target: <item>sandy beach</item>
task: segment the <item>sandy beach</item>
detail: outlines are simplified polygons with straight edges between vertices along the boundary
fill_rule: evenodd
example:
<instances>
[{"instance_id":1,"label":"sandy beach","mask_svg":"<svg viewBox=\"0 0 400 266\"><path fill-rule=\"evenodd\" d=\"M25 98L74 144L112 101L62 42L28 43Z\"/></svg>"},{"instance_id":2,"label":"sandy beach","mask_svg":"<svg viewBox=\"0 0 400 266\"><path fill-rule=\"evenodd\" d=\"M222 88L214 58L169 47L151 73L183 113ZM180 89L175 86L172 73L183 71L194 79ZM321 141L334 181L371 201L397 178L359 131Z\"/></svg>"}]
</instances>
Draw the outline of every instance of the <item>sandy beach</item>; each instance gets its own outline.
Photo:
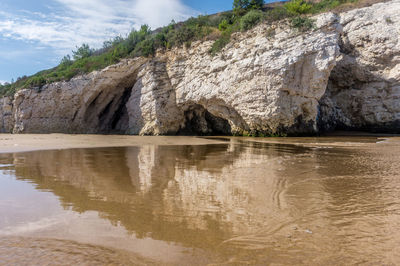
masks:
<instances>
[{"instance_id":1,"label":"sandy beach","mask_svg":"<svg viewBox=\"0 0 400 266\"><path fill-rule=\"evenodd\" d=\"M380 135L350 135L346 137L342 136L311 137L267 138L241 137L226 137L222 136L214 137L171 136L140 136L118 135L82 135L60 134L0 134L0 153L7 153L24 152L40 150L54 150L63 149L86 148L115 147L144 146L142 145L196 145L219 144L226 144L226 140L242 142L241 141L257 142L275 144L285 144L312 147L328 146L333 147L368 147L377 143L388 145L398 144L400 141L400 137Z\"/></svg>"},{"instance_id":2,"label":"sandy beach","mask_svg":"<svg viewBox=\"0 0 400 266\"><path fill-rule=\"evenodd\" d=\"M109 135L79 135L57 134L0 134L0 153L27 152L27 151L44 150L69 149L74 148L87 148L110 147L140 146L145 145L200 145L224 143L223 140L219 141L215 140L195 137L180 136L179 138L175 137L161 136L163 137L143 136Z\"/></svg>"}]
</instances>

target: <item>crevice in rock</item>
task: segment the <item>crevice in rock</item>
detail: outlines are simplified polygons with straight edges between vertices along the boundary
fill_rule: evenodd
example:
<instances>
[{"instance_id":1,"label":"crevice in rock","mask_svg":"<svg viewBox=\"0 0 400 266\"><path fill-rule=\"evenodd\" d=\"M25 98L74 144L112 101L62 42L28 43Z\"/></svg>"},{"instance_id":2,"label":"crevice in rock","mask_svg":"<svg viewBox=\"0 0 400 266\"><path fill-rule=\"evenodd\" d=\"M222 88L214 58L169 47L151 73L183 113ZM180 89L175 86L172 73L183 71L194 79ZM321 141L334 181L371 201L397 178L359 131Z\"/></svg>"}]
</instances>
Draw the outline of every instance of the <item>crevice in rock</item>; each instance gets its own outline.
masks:
<instances>
[{"instance_id":1,"label":"crevice in rock","mask_svg":"<svg viewBox=\"0 0 400 266\"><path fill-rule=\"evenodd\" d=\"M98 117L99 121L100 121L100 125L104 125L104 123L107 119L107 118L109 115L112 104L113 105L115 98L113 98L100 113Z\"/></svg>"},{"instance_id":2,"label":"crevice in rock","mask_svg":"<svg viewBox=\"0 0 400 266\"><path fill-rule=\"evenodd\" d=\"M74 113L74 114L71 121L73 122L73 120L74 122L78 114L79 110L76 110Z\"/></svg>"},{"instance_id":3,"label":"crevice in rock","mask_svg":"<svg viewBox=\"0 0 400 266\"><path fill-rule=\"evenodd\" d=\"M115 113L114 114L111 120L111 130L114 131L120 132L121 131L126 131L128 125L129 119L129 117L126 105L130 97L132 92L132 88L131 87L127 87L124 91L122 96L120 100L119 106Z\"/></svg>"},{"instance_id":4,"label":"crevice in rock","mask_svg":"<svg viewBox=\"0 0 400 266\"><path fill-rule=\"evenodd\" d=\"M98 114L99 130L100 133L111 134L124 134L128 128L128 124L129 120L128 113L126 105L131 95L132 87L127 87L121 92L114 96L110 102L104 107L102 111Z\"/></svg>"},{"instance_id":5,"label":"crevice in rock","mask_svg":"<svg viewBox=\"0 0 400 266\"><path fill-rule=\"evenodd\" d=\"M201 105L196 104L187 109L184 113L185 121L184 126L178 131L177 135L198 135L202 136L221 135L232 135L231 126L227 120L213 115Z\"/></svg>"},{"instance_id":6,"label":"crevice in rock","mask_svg":"<svg viewBox=\"0 0 400 266\"><path fill-rule=\"evenodd\" d=\"M103 92L102 91L91 101L86 110L86 114L84 120L86 122L88 122L90 119L91 114L96 110L96 107L98 100L99 99Z\"/></svg>"}]
</instances>

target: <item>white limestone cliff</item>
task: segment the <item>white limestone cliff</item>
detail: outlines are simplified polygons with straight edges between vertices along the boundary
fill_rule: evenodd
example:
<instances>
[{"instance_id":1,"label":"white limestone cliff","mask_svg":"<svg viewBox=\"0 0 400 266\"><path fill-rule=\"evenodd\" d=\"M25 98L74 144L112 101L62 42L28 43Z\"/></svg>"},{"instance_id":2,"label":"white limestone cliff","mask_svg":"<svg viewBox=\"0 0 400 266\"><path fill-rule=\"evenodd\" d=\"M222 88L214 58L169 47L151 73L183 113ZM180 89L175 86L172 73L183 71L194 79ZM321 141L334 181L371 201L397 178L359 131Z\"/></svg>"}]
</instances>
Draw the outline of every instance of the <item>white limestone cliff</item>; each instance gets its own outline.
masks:
<instances>
[{"instance_id":1,"label":"white limestone cliff","mask_svg":"<svg viewBox=\"0 0 400 266\"><path fill-rule=\"evenodd\" d=\"M47 85L40 89L21 90L17 92L12 103L5 97L0 104L0 131L20 133L117 133L150 135L173 134L310 134L337 128L387 130L395 132L400 131L400 0L396 0L339 14L327 13L314 17L316 26L313 30L303 33L291 28L286 21L272 25L262 24L247 32L234 34L230 43L216 56L209 55L212 41L194 42L190 48L180 47L167 51L159 51L154 58L127 59L99 71L76 77L68 82L61 82Z\"/></svg>"},{"instance_id":2,"label":"white limestone cliff","mask_svg":"<svg viewBox=\"0 0 400 266\"><path fill-rule=\"evenodd\" d=\"M341 14L340 22L343 27L343 31L340 44L341 54L337 61L337 65L332 72L325 97L321 102L322 118L320 122L322 130L336 127L362 129L366 130L394 132L400 133L400 0L386 3L380 3L368 8L358 9Z\"/></svg>"}]
</instances>

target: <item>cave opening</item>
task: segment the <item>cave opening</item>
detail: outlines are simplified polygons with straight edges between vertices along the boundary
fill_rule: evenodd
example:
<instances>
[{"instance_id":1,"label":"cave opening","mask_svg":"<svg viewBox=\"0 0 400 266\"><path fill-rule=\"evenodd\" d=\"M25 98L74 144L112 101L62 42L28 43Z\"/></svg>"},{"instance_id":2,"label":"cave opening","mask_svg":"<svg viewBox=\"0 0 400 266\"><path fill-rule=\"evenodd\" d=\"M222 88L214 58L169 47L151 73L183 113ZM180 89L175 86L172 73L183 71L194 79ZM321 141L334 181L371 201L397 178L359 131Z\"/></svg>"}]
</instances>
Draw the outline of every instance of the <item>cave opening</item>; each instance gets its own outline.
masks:
<instances>
[{"instance_id":1,"label":"cave opening","mask_svg":"<svg viewBox=\"0 0 400 266\"><path fill-rule=\"evenodd\" d=\"M131 96L134 80L130 80L113 87L108 87L103 89L95 95L88 105L88 106L85 112L83 120L86 128L86 133L108 134L125 134L129 127L129 114L126 106Z\"/></svg>"},{"instance_id":2,"label":"cave opening","mask_svg":"<svg viewBox=\"0 0 400 266\"><path fill-rule=\"evenodd\" d=\"M132 89L131 87L126 87L128 88L125 88L119 104L117 109L114 114L111 120L111 130L115 131L126 131L129 121L128 111L126 105L130 97L131 97Z\"/></svg>"},{"instance_id":3,"label":"cave opening","mask_svg":"<svg viewBox=\"0 0 400 266\"><path fill-rule=\"evenodd\" d=\"M232 135L231 127L229 123L226 119L219 117L213 115L201 105L194 105L184 112L185 122L184 126L179 130L178 135L197 135L201 136L224 135Z\"/></svg>"},{"instance_id":4,"label":"cave opening","mask_svg":"<svg viewBox=\"0 0 400 266\"><path fill-rule=\"evenodd\" d=\"M129 124L129 118L128 111L126 105L131 95L132 87L126 87L121 94L118 95L113 98L99 114L98 117L100 129L101 133L114 134L121 134L125 133L128 128Z\"/></svg>"}]
</instances>

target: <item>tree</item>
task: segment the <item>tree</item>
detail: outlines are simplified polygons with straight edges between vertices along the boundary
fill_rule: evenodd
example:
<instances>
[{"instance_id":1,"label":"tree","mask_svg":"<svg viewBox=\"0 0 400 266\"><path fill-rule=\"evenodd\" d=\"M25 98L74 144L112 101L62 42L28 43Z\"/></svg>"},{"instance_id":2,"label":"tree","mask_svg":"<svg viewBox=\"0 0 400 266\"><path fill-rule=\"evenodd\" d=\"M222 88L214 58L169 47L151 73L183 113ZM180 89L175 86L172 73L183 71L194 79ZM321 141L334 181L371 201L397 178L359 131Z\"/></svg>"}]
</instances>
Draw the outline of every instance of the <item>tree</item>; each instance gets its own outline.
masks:
<instances>
[{"instance_id":1,"label":"tree","mask_svg":"<svg viewBox=\"0 0 400 266\"><path fill-rule=\"evenodd\" d=\"M71 61L70 55L65 55L67 56L64 56L60 62L60 65L67 66L72 64L72 59Z\"/></svg>"},{"instance_id":2,"label":"tree","mask_svg":"<svg viewBox=\"0 0 400 266\"><path fill-rule=\"evenodd\" d=\"M262 8L264 4L264 0L250 0L250 1L249 5L250 9L262 9Z\"/></svg>"},{"instance_id":3,"label":"tree","mask_svg":"<svg viewBox=\"0 0 400 266\"><path fill-rule=\"evenodd\" d=\"M246 12L252 9L260 9L263 7L264 1L265 0L234 0L233 4L233 8L235 15L240 16L244 14Z\"/></svg>"},{"instance_id":4,"label":"tree","mask_svg":"<svg viewBox=\"0 0 400 266\"><path fill-rule=\"evenodd\" d=\"M72 51L74 60L76 60L88 57L92 55L94 51L90 48L88 44L82 44L82 46L78 48L78 46L76 51Z\"/></svg>"}]
</instances>

